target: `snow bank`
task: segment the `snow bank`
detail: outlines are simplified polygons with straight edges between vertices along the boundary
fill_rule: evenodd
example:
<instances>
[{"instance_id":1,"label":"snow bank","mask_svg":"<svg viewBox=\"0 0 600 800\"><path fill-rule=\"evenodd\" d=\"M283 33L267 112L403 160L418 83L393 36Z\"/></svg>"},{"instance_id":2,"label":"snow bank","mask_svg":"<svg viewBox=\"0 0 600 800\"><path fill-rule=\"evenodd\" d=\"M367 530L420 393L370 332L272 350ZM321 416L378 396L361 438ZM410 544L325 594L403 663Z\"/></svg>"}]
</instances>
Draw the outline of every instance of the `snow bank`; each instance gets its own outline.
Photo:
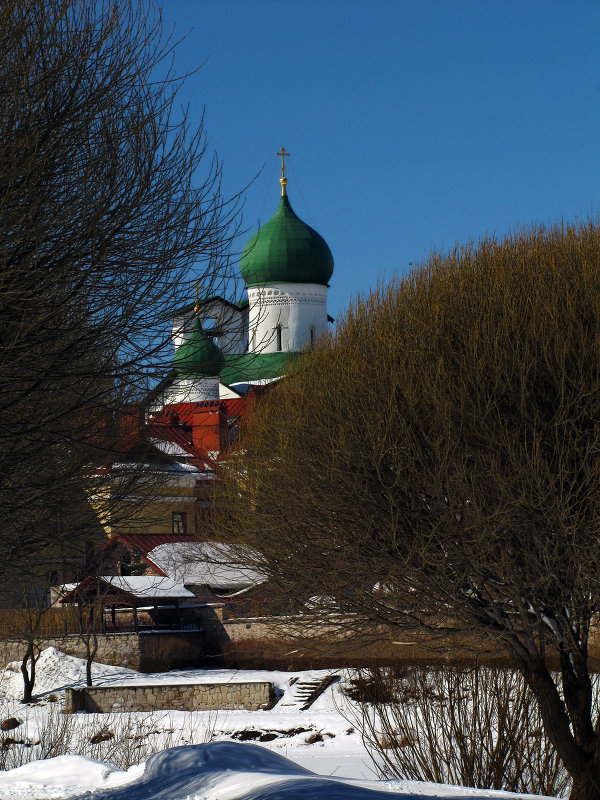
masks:
<instances>
[{"instance_id":1,"label":"snow bank","mask_svg":"<svg viewBox=\"0 0 600 800\"><path fill-rule=\"evenodd\" d=\"M99 786L106 785L107 781L113 774L120 776L126 774L112 766L83 756L71 756L65 755L49 759L33 762L5 773L0 778L2 788L7 791L12 790L18 792L42 793L46 792L49 797L57 793L53 790L61 791L80 792L91 786Z\"/></svg>"},{"instance_id":2,"label":"snow bank","mask_svg":"<svg viewBox=\"0 0 600 800\"><path fill-rule=\"evenodd\" d=\"M69 656L50 646L41 653L36 666L36 679L34 690L36 696L64 691L65 687L72 686L85 685L85 675L86 663L84 659ZM20 669L20 661L8 663L0 675L0 700L18 700L23 694L23 681ZM127 668L100 664L92 664L92 679L110 678L114 680L120 678L126 679L138 674L133 670Z\"/></svg>"},{"instance_id":3,"label":"snow bank","mask_svg":"<svg viewBox=\"0 0 600 800\"><path fill-rule=\"evenodd\" d=\"M353 782L319 776L279 755L256 745L227 742L217 742L169 749L150 757L145 765L133 768L126 773L83 757L65 756L31 764L3 775L2 795L4 800L27 800L60 797L67 799L90 797L82 792L83 787L92 792L94 800L210 800L341 800L390 800L390 793L405 797L448 797L470 799L497 797L516 797L509 794L426 784L409 783L398 792L400 782L379 783Z\"/></svg>"}]
</instances>

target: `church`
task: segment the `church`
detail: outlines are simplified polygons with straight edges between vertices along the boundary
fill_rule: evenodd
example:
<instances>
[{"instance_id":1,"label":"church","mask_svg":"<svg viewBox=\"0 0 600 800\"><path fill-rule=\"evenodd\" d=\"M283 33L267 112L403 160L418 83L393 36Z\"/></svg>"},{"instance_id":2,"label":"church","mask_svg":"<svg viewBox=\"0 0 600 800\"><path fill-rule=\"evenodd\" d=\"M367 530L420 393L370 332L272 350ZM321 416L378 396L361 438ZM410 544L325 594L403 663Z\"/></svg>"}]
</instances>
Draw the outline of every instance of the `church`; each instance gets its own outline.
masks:
<instances>
[{"instance_id":1,"label":"church","mask_svg":"<svg viewBox=\"0 0 600 800\"><path fill-rule=\"evenodd\" d=\"M230 573L222 569L218 581L207 561L214 560L214 542L199 543L200 523L208 512L211 482L218 478L219 461L226 460L244 422L263 392L284 376L291 363L325 334L332 319L327 314L327 292L334 265L331 252L324 238L294 213L288 195L284 160L289 155L283 147L277 155L281 158L280 197L274 216L249 239L241 255L239 269L246 286L247 298L235 304L220 296L199 299L171 313L173 350L172 369L147 398L132 431L131 442L144 441L143 460L153 476L147 501L137 504L125 523L97 508L110 542L103 548L99 574L129 576L155 575L187 586L203 584L204 592L216 592L222 597L241 590L239 581L229 586Z\"/></svg>"},{"instance_id":2,"label":"church","mask_svg":"<svg viewBox=\"0 0 600 800\"><path fill-rule=\"evenodd\" d=\"M244 247L240 260L239 271L245 283L247 299L235 303L217 296L196 301L172 312L173 369L149 397L147 407L148 421L150 425L164 424L170 419L191 428L190 435L196 449L204 453L206 466L211 466L233 441L239 423L252 406L259 390L283 376L293 360L325 334L332 319L327 312L327 291L333 271L333 256L324 238L294 213L287 192L288 180L285 175L285 158L289 155L283 147L277 155L281 157L280 200L274 216L253 235ZM168 442L168 434L163 429L161 438Z\"/></svg>"}]
</instances>

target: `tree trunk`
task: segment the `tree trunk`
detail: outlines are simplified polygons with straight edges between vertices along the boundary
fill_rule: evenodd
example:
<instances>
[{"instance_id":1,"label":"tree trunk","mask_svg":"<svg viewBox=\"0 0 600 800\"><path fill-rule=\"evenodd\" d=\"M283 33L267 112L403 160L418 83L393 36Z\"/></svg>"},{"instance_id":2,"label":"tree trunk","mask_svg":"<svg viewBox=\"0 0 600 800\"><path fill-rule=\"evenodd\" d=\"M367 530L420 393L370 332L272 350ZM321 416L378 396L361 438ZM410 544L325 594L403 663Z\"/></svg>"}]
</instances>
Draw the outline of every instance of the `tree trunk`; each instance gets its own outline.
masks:
<instances>
[{"instance_id":1,"label":"tree trunk","mask_svg":"<svg viewBox=\"0 0 600 800\"><path fill-rule=\"evenodd\" d=\"M600 738L596 735L588 747L583 747L573 736L570 720L556 686L543 661L536 661L528 664L521 670L525 680L537 700L544 723L544 729L555 748L573 782L570 800L600 800Z\"/></svg>"},{"instance_id":2,"label":"tree trunk","mask_svg":"<svg viewBox=\"0 0 600 800\"><path fill-rule=\"evenodd\" d=\"M600 764L594 759L594 763L589 765L589 769L584 772L586 773L573 779L573 784L570 796L570 800L600 800Z\"/></svg>"},{"instance_id":3,"label":"tree trunk","mask_svg":"<svg viewBox=\"0 0 600 800\"><path fill-rule=\"evenodd\" d=\"M23 678L24 686L22 703L27 703L31 702L33 689L35 681L35 662L33 644L30 643L24 656L21 663L21 671ZM28 671L27 662L30 661L30 668Z\"/></svg>"},{"instance_id":4,"label":"tree trunk","mask_svg":"<svg viewBox=\"0 0 600 800\"><path fill-rule=\"evenodd\" d=\"M86 664L86 685L89 687L93 686L91 668L97 652L98 646L98 641L96 633L94 631L86 640L86 653L87 657Z\"/></svg>"}]
</instances>

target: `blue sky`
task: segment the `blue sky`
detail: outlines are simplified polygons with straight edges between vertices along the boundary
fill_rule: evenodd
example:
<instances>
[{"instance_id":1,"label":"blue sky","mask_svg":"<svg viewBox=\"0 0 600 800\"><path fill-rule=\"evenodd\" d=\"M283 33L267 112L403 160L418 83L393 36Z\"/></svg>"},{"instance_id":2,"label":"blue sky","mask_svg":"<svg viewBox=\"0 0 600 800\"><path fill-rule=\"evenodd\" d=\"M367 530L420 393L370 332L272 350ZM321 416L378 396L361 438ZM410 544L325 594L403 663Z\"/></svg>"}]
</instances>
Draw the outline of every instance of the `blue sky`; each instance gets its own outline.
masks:
<instances>
[{"instance_id":1,"label":"blue sky","mask_svg":"<svg viewBox=\"0 0 600 800\"><path fill-rule=\"evenodd\" d=\"M186 83L181 95L194 122L204 112L209 145L223 161L224 191L233 195L256 178L245 192L244 225L249 234L273 215L279 199L279 160L274 156L283 144L290 153L288 193L295 212L325 237L336 259L328 305L331 315L340 316L353 296L425 259L429 252L486 235L499 235L524 225L576 219L600 212L600 2L538 0L461 2L424 0L160 0L165 28L188 34L177 50L175 65L181 73L207 61Z\"/></svg>"}]
</instances>

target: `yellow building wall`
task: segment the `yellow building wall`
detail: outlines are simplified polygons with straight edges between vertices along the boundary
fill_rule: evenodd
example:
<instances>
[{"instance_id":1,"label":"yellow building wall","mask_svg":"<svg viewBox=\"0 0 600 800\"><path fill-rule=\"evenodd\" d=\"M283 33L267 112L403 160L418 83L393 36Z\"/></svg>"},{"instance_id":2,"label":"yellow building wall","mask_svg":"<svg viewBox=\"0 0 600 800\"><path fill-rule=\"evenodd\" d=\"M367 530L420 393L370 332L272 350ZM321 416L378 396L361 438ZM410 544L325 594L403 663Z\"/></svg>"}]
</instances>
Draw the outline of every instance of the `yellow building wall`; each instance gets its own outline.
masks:
<instances>
[{"instance_id":1,"label":"yellow building wall","mask_svg":"<svg viewBox=\"0 0 600 800\"><path fill-rule=\"evenodd\" d=\"M203 493L199 485L200 473L186 472L182 475L180 470L163 470L159 472L152 468L146 477L142 476L138 481L129 480L125 491L123 485L115 482L100 485L90 501L107 536L110 537L117 533L182 533L174 521L173 514L185 514L185 533L196 533L196 520L198 513L208 503L199 496Z\"/></svg>"}]
</instances>

